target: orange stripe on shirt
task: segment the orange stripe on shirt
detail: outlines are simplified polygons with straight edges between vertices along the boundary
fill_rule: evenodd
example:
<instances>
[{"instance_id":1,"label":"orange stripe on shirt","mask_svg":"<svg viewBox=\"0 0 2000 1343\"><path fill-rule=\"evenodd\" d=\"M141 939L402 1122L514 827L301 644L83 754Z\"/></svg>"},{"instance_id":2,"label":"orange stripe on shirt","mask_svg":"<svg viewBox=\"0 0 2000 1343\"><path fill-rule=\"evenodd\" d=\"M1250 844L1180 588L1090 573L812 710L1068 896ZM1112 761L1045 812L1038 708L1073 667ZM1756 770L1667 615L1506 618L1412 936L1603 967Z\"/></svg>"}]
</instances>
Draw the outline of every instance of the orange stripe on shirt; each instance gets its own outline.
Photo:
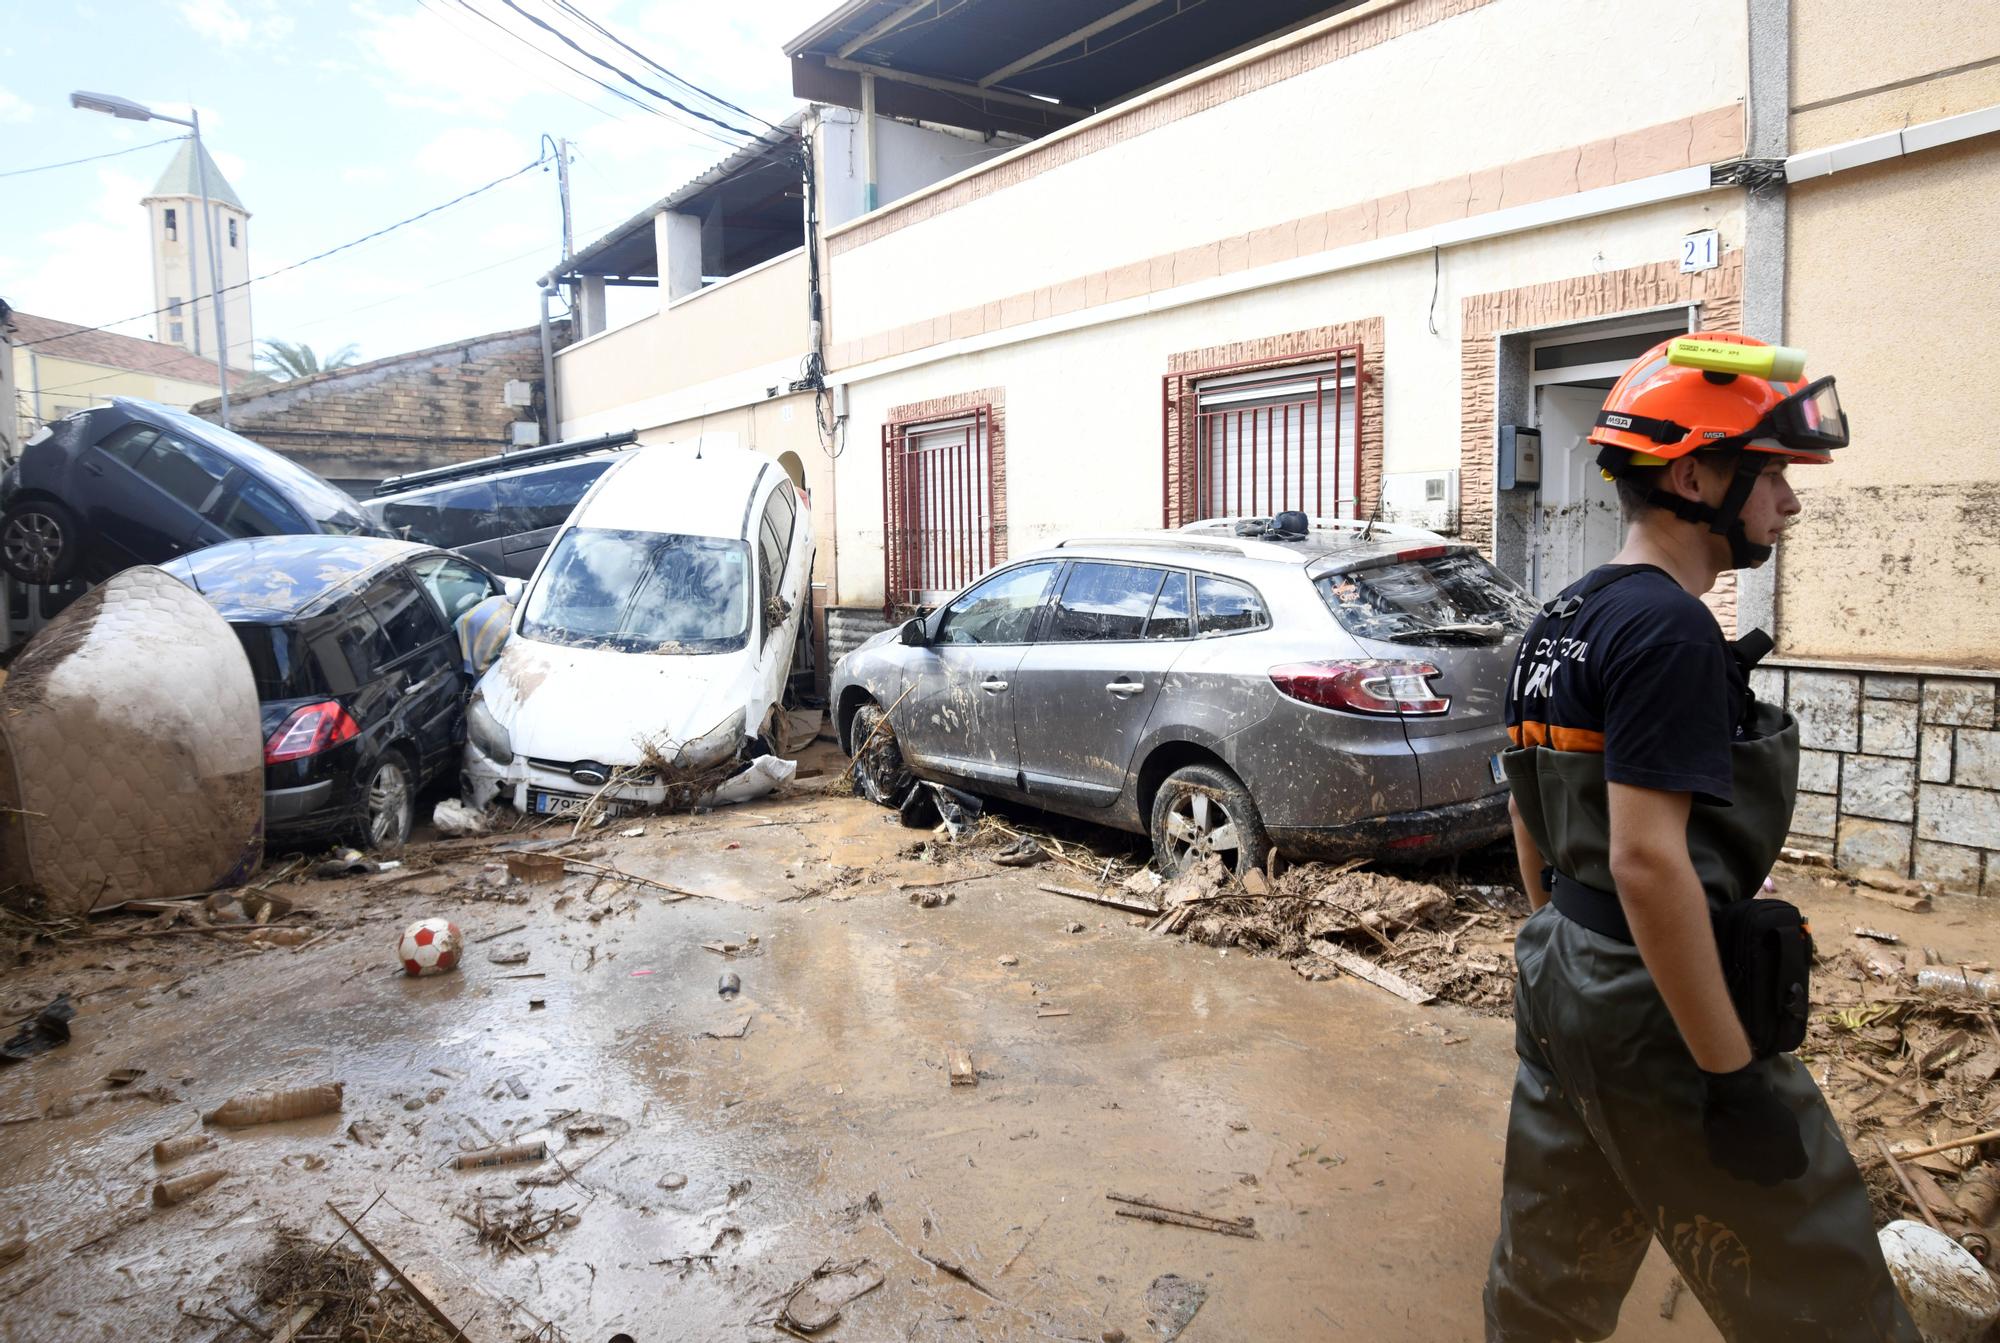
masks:
<instances>
[{"instance_id":1,"label":"orange stripe on shirt","mask_svg":"<svg viewBox=\"0 0 2000 1343\"><path fill-rule=\"evenodd\" d=\"M1604 739L1602 732L1592 730L1549 725L1536 721L1527 721L1508 729L1510 738L1516 746L1548 746L1560 751L1603 753Z\"/></svg>"}]
</instances>

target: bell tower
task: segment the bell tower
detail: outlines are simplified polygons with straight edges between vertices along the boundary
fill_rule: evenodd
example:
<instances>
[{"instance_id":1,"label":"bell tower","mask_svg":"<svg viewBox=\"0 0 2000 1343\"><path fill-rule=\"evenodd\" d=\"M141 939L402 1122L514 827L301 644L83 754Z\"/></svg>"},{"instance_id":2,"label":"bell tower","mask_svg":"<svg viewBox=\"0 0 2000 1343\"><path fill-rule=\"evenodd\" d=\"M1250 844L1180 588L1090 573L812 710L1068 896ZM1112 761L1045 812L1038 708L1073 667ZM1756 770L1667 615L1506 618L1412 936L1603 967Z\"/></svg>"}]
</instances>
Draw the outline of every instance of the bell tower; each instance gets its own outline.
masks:
<instances>
[{"instance_id":1,"label":"bell tower","mask_svg":"<svg viewBox=\"0 0 2000 1343\"><path fill-rule=\"evenodd\" d=\"M191 139L184 139L164 173L142 203L148 211L156 317L156 339L212 360L218 347L214 308L209 295L218 284L222 293L228 349L225 362L232 369L251 371L254 362L248 230L249 214L213 159ZM208 218L203 218L203 178L208 198Z\"/></svg>"}]
</instances>

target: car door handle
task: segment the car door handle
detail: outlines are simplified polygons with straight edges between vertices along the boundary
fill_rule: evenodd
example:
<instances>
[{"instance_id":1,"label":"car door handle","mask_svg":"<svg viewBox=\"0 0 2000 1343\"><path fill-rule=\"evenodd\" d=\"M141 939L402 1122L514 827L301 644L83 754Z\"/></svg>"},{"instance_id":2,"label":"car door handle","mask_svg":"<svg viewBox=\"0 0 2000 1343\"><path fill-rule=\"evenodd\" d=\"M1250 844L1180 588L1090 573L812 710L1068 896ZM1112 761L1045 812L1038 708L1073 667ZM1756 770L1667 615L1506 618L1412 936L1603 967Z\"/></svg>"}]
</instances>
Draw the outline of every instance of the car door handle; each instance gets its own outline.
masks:
<instances>
[{"instance_id":1,"label":"car door handle","mask_svg":"<svg viewBox=\"0 0 2000 1343\"><path fill-rule=\"evenodd\" d=\"M981 682L981 688L991 693L1002 693L1008 689L1008 682L1000 679L988 679Z\"/></svg>"},{"instance_id":2,"label":"car door handle","mask_svg":"<svg viewBox=\"0 0 2000 1343\"><path fill-rule=\"evenodd\" d=\"M1129 679L1120 679L1107 683L1106 690L1117 697L1128 698L1142 692L1145 688L1143 684Z\"/></svg>"},{"instance_id":3,"label":"car door handle","mask_svg":"<svg viewBox=\"0 0 2000 1343\"><path fill-rule=\"evenodd\" d=\"M94 462L85 460L82 464L83 469L88 473L94 476L102 476L103 472L102 466Z\"/></svg>"}]
</instances>

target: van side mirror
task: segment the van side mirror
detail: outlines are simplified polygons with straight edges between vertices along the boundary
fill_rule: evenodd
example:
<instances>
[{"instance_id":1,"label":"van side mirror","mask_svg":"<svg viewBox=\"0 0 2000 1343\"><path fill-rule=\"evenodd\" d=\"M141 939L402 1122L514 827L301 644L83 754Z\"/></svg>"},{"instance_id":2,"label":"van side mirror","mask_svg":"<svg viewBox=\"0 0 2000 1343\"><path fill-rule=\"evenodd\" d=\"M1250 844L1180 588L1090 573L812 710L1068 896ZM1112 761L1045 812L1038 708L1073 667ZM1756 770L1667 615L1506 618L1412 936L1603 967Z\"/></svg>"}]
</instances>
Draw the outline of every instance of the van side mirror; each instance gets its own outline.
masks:
<instances>
[{"instance_id":1,"label":"van side mirror","mask_svg":"<svg viewBox=\"0 0 2000 1343\"><path fill-rule=\"evenodd\" d=\"M511 602L518 605L525 588L525 581L517 577L508 576L499 578L500 595L504 596Z\"/></svg>"},{"instance_id":2,"label":"van side mirror","mask_svg":"<svg viewBox=\"0 0 2000 1343\"><path fill-rule=\"evenodd\" d=\"M924 620L920 618L912 618L901 626L899 637L901 645L912 647L925 647L929 642Z\"/></svg>"}]
</instances>

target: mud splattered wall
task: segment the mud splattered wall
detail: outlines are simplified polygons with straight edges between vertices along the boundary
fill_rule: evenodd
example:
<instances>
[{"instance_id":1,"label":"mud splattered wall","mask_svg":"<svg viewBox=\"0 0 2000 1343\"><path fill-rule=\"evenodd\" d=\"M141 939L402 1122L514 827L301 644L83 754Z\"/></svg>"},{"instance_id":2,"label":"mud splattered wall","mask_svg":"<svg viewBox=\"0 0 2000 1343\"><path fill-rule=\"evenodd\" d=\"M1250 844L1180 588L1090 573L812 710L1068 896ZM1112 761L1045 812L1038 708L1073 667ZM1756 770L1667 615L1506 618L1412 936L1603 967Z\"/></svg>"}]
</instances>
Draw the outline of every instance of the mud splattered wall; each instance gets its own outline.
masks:
<instances>
[{"instance_id":1,"label":"mud splattered wall","mask_svg":"<svg viewBox=\"0 0 2000 1343\"><path fill-rule=\"evenodd\" d=\"M1993 295L2000 292L2000 239L1993 202L2000 199L2000 137L1988 137L1797 185L1791 199L1787 325L1789 340L1810 352L1809 372L1836 374L1856 439L1831 465L1791 472L1808 513L1778 557L1780 651L1789 656L1983 668L2000 666L2000 399L1993 376Z\"/></svg>"}]
</instances>

